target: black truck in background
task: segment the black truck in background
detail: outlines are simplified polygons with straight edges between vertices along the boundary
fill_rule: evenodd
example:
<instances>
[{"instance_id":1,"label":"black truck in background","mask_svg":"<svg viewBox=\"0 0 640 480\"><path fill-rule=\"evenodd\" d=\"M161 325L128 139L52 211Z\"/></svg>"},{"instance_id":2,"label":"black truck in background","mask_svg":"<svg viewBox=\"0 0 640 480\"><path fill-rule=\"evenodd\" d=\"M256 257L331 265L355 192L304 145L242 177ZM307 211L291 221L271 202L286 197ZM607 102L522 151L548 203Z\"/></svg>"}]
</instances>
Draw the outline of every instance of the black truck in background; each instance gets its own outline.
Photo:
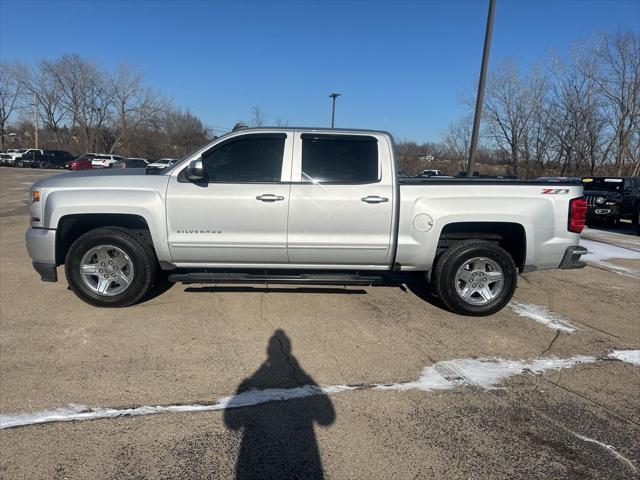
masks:
<instances>
[{"instance_id":1,"label":"black truck in background","mask_svg":"<svg viewBox=\"0 0 640 480\"><path fill-rule=\"evenodd\" d=\"M22 157L16 161L16 166L24 168L26 167L35 168L65 168L65 163L76 158L68 152L59 150L32 150L22 155Z\"/></svg>"},{"instance_id":2,"label":"black truck in background","mask_svg":"<svg viewBox=\"0 0 640 480\"><path fill-rule=\"evenodd\" d=\"M628 219L640 229L640 177L586 177L582 179L588 209L586 221L588 225L603 222L612 227L617 226L620 219Z\"/></svg>"}]
</instances>

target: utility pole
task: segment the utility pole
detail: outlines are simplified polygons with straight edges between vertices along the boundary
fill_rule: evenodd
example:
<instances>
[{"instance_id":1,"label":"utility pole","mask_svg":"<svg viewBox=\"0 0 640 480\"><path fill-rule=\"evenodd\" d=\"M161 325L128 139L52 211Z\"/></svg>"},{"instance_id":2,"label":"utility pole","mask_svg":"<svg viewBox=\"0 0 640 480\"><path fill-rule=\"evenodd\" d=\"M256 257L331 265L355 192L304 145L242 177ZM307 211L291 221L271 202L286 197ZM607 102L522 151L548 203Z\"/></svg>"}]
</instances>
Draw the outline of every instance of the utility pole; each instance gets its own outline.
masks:
<instances>
[{"instance_id":1,"label":"utility pole","mask_svg":"<svg viewBox=\"0 0 640 480\"><path fill-rule=\"evenodd\" d=\"M495 5L495 0L489 0L489 7L484 42L484 46L481 67L475 111L471 142L468 163L467 176L471 177L473 173L481 118L484 95L486 75L486 71L489 59L490 47L492 36Z\"/></svg>"},{"instance_id":2,"label":"utility pole","mask_svg":"<svg viewBox=\"0 0 640 480\"><path fill-rule=\"evenodd\" d=\"M38 121L38 99L36 94L34 92L34 113L35 135L35 149L38 149L38 128L39 130Z\"/></svg>"},{"instance_id":3,"label":"utility pole","mask_svg":"<svg viewBox=\"0 0 640 480\"><path fill-rule=\"evenodd\" d=\"M335 110L336 98L342 95L339 93L333 93L328 96L333 99L332 100L332 113L331 128L334 128L335 122Z\"/></svg>"}]
</instances>

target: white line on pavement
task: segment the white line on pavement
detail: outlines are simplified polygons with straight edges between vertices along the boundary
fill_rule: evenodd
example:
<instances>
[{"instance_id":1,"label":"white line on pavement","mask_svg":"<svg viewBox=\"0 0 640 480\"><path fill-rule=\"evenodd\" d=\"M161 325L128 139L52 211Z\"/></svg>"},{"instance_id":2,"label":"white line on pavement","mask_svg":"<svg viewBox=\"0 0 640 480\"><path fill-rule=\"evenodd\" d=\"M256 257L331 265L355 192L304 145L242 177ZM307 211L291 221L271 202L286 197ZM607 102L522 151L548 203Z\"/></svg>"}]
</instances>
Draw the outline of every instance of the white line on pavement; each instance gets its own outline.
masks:
<instances>
[{"instance_id":1,"label":"white line on pavement","mask_svg":"<svg viewBox=\"0 0 640 480\"><path fill-rule=\"evenodd\" d=\"M232 396L223 397L210 404L197 404L142 406L120 409L82 406L71 404L68 408L20 414L0 415L0 429L11 428L44 423L76 421L183 412L206 412L257 405L270 402L281 401L324 394L328 395L355 390L393 390L397 391L418 390L424 391L449 390L462 386L473 386L489 390L510 377L526 373L542 373L548 370L569 368L576 365L596 362L598 358L591 356L575 356L566 359L556 358L545 358L528 361L496 359L457 359L439 362L424 368L420 377L414 381L390 384L336 385L321 387L310 385L295 388L252 390ZM614 357L624 361L628 356Z\"/></svg>"}]
</instances>

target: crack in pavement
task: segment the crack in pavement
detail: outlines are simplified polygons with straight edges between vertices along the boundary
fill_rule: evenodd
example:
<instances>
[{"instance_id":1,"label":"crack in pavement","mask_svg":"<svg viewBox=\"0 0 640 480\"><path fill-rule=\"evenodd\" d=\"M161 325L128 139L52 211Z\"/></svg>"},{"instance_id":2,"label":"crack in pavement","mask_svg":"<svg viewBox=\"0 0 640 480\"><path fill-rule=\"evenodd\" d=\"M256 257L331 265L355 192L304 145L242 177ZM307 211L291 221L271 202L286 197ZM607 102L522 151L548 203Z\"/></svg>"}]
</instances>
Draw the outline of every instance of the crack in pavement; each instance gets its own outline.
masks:
<instances>
[{"instance_id":1,"label":"crack in pavement","mask_svg":"<svg viewBox=\"0 0 640 480\"><path fill-rule=\"evenodd\" d=\"M540 356L542 356L550 350L560 335L560 331L561 330L557 329L554 337L546 348L541 352Z\"/></svg>"}]
</instances>

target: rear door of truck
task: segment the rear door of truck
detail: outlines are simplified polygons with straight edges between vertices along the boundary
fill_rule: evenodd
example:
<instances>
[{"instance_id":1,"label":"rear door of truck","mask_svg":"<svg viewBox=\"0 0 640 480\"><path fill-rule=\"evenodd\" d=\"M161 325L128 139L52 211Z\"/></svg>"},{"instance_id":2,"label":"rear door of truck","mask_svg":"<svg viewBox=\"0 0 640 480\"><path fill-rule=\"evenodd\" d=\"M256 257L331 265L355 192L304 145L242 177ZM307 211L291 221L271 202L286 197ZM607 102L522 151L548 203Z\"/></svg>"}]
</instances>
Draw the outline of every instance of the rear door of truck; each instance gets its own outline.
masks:
<instances>
[{"instance_id":1,"label":"rear door of truck","mask_svg":"<svg viewBox=\"0 0 640 480\"><path fill-rule=\"evenodd\" d=\"M381 266L390 264L394 202L394 180L389 144L384 136L366 133L297 132L295 136L287 241L288 258L291 264L308 265Z\"/></svg>"}]
</instances>

